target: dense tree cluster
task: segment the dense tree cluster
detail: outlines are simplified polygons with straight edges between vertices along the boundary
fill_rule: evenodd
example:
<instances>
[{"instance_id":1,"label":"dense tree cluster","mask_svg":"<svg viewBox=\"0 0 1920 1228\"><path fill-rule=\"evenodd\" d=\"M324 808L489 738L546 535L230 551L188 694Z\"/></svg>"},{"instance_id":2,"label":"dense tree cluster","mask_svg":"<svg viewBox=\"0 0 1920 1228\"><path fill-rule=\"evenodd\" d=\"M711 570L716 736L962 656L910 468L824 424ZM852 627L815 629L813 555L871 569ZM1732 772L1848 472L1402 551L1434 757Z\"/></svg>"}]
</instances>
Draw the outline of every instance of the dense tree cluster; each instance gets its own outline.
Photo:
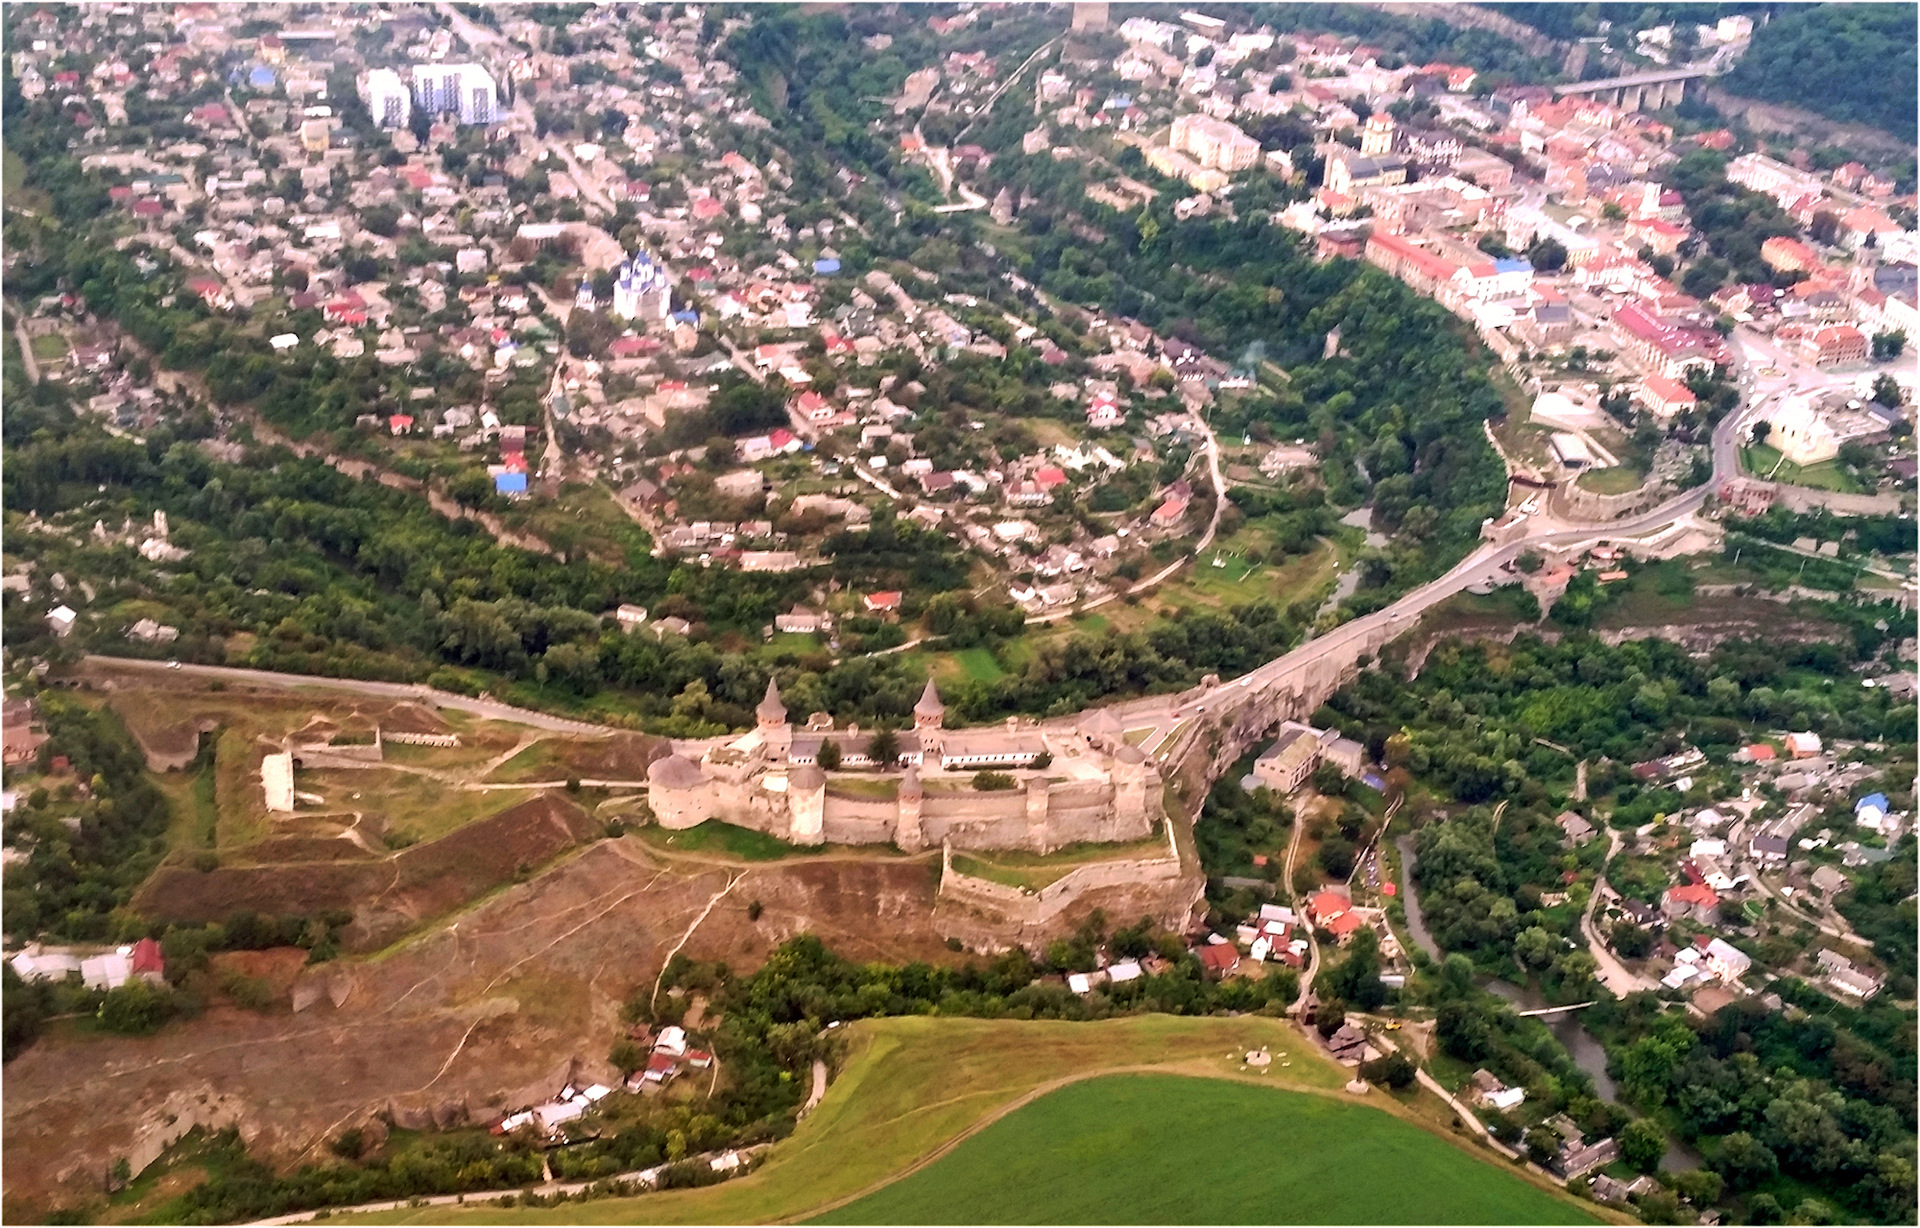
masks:
<instances>
[{"instance_id":1,"label":"dense tree cluster","mask_svg":"<svg viewBox=\"0 0 1920 1228\"><path fill-rule=\"evenodd\" d=\"M1746 998L1701 1021L1670 1009L1647 993L1601 1003L1587 1013L1585 1023L1606 1042L1625 1094L1643 1108L1676 1122L1682 1137L1696 1144L1734 1192L1759 1191L1774 1197L1798 1183L1843 1210L1834 1222L1855 1218L1870 1222L1911 1223L1915 1204L1915 1050L1911 1016L1892 1002L1878 1001L1859 1011L1841 1007L1816 991L1789 979L1776 982L1776 990L1801 1009L1783 1013Z\"/></svg>"},{"instance_id":2,"label":"dense tree cluster","mask_svg":"<svg viewBox=\"0 0 1920 1228\"><path fill-rule=\"evenodd\" d=\"M1697 260L1682 277L1682 287L1690 294L1704 298L1725 283L1788 283L1796 277L1779 276L1760 259L1760 247L1769 238L1798 236L1801 228L1772 198L1730 182L1725 175L1726 155L1702 147L1686 154L1663 171L1665 182L1681 193L1690 224L1704 240L1711 254Z\"/></svg>"},{"instance_id":3,"label":"dense tree cluster","mask_svg":"<svg viewBox=\"0 0 1920 1228\"><path fill-rule=\"evenodd\" d=\"M5 844L28 853L24 863L8 866L4 889L4 929L9 933L98 942L114 938L110 920L164 853L169 811L166 799L145 772L145 759L118 719L106 707L90 708L56 692L39 697L49 739L39 748L38 768L46 772L56 757L67 759L68 771L36 781L6 825Z\"/></svg>"},{"instance_id":4,"label":"dense tree cluster","mask_svg":"<svg viewBox=\"0 0 1920 1228\"><path fill-rule=\"evenodd\" d=\"M1795 5L1773 13L1771 21L1757 23L1749 50L1723 79L1727 90L1737 94L1813 110L1832 119L1877 127L1911 143L1915 140L1916 80L1920 73L1911 11L1895 6L1865 5Z\"/></svg>"}]
</instances>

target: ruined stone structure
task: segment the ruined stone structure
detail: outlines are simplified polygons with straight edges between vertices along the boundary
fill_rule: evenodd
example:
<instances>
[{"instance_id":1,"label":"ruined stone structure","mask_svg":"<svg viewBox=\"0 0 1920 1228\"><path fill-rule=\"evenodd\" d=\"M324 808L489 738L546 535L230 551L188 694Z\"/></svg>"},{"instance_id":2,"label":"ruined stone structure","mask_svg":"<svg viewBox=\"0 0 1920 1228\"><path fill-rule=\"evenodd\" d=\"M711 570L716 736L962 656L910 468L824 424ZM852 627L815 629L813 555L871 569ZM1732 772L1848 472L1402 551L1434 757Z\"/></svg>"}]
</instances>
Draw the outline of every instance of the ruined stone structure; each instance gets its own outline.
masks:
<instances>
[{"instance_id":1,"label":"ruined stone structure","mask_svg":"<svg viewBox=\"0 0 1920 1228\"><path fill-rule=\"evenodd\" d=\"M1021 849L1044 853L1075 842L1128 842L1146 837L1159 815L1160 777L1140 748L1126 744L1111 714L1093 713L1082 726L1038 726L1010 721L1005 729L947 731L944 707L931 680L914 710L914 729L898 738L906 768L897 776L823 770L813 759L821 742L832 737L863 754L871 735L808 732L802 759L776 684L770 681L753 732L715 743L683 743L648 767L649 805L661 826L682 830L715 818L802 845L891 843L910 853L945 843L964 849ZM978 767L1009 769L1014 787L980 792L972 787Z\"/></svg>"}]
</instances>

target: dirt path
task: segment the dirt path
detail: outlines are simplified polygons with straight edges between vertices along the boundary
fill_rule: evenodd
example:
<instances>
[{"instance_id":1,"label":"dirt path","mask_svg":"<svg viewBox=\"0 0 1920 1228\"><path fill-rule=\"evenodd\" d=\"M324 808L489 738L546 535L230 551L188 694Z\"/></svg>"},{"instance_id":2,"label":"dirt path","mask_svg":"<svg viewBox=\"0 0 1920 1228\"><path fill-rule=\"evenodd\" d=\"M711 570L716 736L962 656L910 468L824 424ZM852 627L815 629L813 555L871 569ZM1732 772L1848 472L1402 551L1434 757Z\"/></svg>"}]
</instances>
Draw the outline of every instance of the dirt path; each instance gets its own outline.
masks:
<instances>
[{"instance_id":1,"label":"dirt path","mask_svg":"<svg viewBox=\"0 0 1920 1228\"><path fill-rule=\"evenodd\" d=\"M24 366L31 382L38 384L41 380L41 373L38 361L32 350L32 340L25 327L24 320L16 316L14 323L14 329L22 356Z\"/></svg>"},{"instance_id":2,"label":"dirt path","mask_svg":"<svg viewBox=\"0 0 1920 1228\"><path fill-rule=\"evenodd\" d=\"M827 1089L828 1073L826 1065L823 1061L816 1059L811 1066L812 1088L808 1099L800 1111L802 1117L811 1112L824 1096Z\"/></svg>"},{"instance_id":3,"label":"dirt path","mask_svg":"<svg viewBox=\"0 0 1920 1228\"><path fill-rule=\"evenodd\" d=\"M657 999L666 969L721 900L752 871L744 871L739 875L731 877L727 884L709 900L706 906L687 928L673 948L667 952L663 960L661 971L657 977L652 997Z\"/></svg>"}]
</instances>

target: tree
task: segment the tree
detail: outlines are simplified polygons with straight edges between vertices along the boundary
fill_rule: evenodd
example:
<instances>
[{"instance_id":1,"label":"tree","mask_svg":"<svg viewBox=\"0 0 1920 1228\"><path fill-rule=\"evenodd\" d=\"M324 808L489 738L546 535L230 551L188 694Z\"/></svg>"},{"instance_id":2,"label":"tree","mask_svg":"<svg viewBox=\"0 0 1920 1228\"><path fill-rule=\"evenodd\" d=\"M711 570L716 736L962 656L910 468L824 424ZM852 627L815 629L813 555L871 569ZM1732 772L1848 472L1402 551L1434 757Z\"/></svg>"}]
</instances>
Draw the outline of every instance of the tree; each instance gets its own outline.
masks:
<instances>
[{"instance_id":1,"label":"tree","mask_svg":"<svg viewBox=\"0 0 1920 1228\"><path fill-rule=\"evenodd\" d=\"M1899 383L1889 374L1883 373L1876 377L1872 389L1872 398L1875 402L1890 407L1897 407L1904 402L1904 393ZM1899 347L1904 348L1904 334L1890 334L1899 341ZM1898 348L1887 357L1898 357ZM1889 334L1876 335L1876 344L1880 337Z\"/></svg>"},{"instance_id":2,"label":"tree","mask_svg":"<svg viewBox=\"0 0 1920 1228\"><path fill-rule=\"evenodd\" d=\"M1014 778L1010 774L988 770L981 770L973 776L972 787L980 792L1011 790L1015 784Z\"/></svg>"},{"instance_id":3,"label":"tree","mask_svg":"<svg viewBox=\"0 0 1920 1228\"><path fill-rule=\"evenodd\" d=\"M1311 784L1315 791L1326 797L1345 797L1348 785L1347 777L1338 764L1328 761L1322 761L1314 770L1311 776Z\"/></svg>"},{"instance_id":4,"label":"tree","mask_svg":"<svg viewBox=\"0 0 1920 1228\"><path fill-rule=\"evenodd\" d=\"M1323 1037L1329 1037L1340 1029L1346 1022L1346 1010L1344 1002L1335 997L1321 1001L1314 1014L1314 1025Z\"/></svg>"},{"instance_id":5,"label":"tree","mask_svg":"<svg viewBox=\"0 0 1920 1228\"><path fill-rule=\"evenodd\" d=\"M648 1059L646 1053L631 1039L622 1039L615 1044L609 1054L608 1062L621 1071L622 1077L629 1077L637 1070L644 1066Z\"/></svg>"},{"instance_id":6,"label":"tree","mask_svg":"<svg viewBox=\"0 0 1920 1228\"><path fill-rule=\"evenodd\" d=\"M1651 1172L1656 1168L1666 1149L1667 1141L1665 1133L1657 1123L1649 1119L1641 1118L1629 1123L1619 1136L1620 1154L1626 1162L1644 1172Z\"/></svg>"},{"instance_id":7,"label":"tree","mask_svg":"<svg viewBox=\"0 0 1920 1228\"><path fill-rule=\"evenodd\" d=\"M120 987L108 992L100 1009L99 1018L108 1031L130 1035L143 1035L155 1031L175 1014L177 1007L170 991L158 989L143 980L131 980Z\"/></svg>"},{"instance_id":8,"label":"tree","mask_svg":"<svg viewBox=\"0 0 1920 1228\"><path fill-rule=\"evenodd\" d=\"M1644 928L1629 922L1614 926L1610 936L1611 944L1615 952L1624 958L1634 959L1643 958L1652 950L1654 935Z\"/></svg>"},{"instance_id":9,"label":"tree","mask_svg":"<svg viewBox=\"0 0 1920 1228\"><path fill-rule=\"evenodd\" d=\"M868 748L868 758L878 767L884 770L891 769L897 765L900 755L899 735L892 729L882 728L872 735Z\"/></svg>"},{"instance_id":10,"label":"tree","mask_svg":"<svg viewBox=\"0 0 1920 1228\"><path fill-rule=\"evenodd\" d=\"M840 769L842 759L842 754L840 746L834 739L828 738L819 747L816 757L817 765L824 770L831 771Z\"/></svg>"},{"instance_id":11,"label":"tree","mask_svg":"<svg viewBox=\"0 0 1920 1228\"><path fill-rule=\"evenodd\" d=\"M1557 936L1542 927L1534 926L1520 932L1514 939L1514 954L1523 967L1535 969L1545 968L1552 960L1553 956L1560 946L1560 941Z\"/></svg>"},{"instance_id":12,"label":"tree","mask_svg":"<svg viewBox=\"0 0 1920 1228\"><path fill-rule=\"evenodd\" d=\"M1403 1052L1397 1051L1381 1058L1363 1064L1360 1069L1361 1076L1368 1081L1395 1089L1402 1089L1412 1084L1416 1078L1416 1067Z\"/></svg>"},{"instance_id":13,"label":"tree","mask_svg":"<svg viewBox=\"0 0 1920 1228\"><path fill-rule=\"evenodd\" d=\"M1764 445L1771 433L1772 427L1770 421L1761 420L1753 424L1752 431L1752 441L1756 446Z\"/></svg>"}]
</instances>

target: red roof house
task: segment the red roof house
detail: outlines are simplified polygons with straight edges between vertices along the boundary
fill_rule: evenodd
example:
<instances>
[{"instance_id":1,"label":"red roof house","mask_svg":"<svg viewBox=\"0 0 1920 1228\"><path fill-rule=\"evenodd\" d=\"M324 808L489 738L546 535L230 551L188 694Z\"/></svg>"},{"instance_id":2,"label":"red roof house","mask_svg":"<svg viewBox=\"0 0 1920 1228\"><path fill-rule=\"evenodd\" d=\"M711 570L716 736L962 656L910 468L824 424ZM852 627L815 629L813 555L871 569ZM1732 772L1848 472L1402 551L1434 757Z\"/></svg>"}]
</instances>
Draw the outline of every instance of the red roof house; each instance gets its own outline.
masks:
<instances>
[{"instance_id":1,"label":"red roof house","mask_svg":"<svg viewBox=\"0 0 1920 1228\"><path fill-rule=\"evenodd\" d=\"M1232 972L1240 963L1240 955L1232 943L1205 944L1198 951L1198 957L1204 968L1224 976Z\"/></svg>"},{"instance_id":2,"label":"red roof house","mask_svg":"<svg viewBox=\"0 0 1920 1228\"><path fill-rule=\"evenodd\" d=\"M164 958L160 944L150 936L134 944L131 955L131 971L133 976L155 982L164 980Z\"/></svg>"}]
</instances>

